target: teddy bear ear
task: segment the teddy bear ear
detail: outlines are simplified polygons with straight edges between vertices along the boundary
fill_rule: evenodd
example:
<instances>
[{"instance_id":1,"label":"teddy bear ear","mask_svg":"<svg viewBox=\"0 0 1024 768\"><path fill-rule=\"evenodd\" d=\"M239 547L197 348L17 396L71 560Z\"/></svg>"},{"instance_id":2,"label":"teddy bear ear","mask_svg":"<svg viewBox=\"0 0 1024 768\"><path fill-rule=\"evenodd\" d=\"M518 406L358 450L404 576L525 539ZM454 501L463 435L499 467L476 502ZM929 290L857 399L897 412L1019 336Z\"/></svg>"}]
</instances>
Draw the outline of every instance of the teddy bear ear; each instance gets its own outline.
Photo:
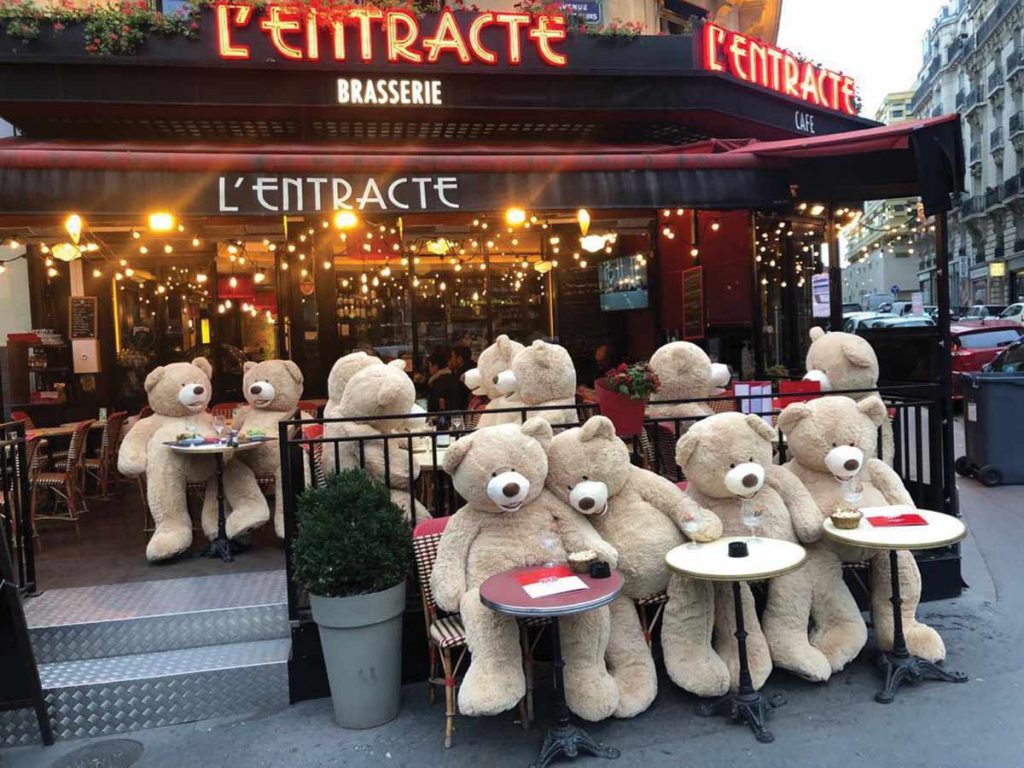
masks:
<instances>
[{"instance_id":1,"label":"teddy bear ear","mask_svg":"<svg viewBox=\"0 0 1024 768\"><path fill-rule=\"evenodd\" d=\"M454 473L465 457L471 447L473 440L473 435L469 435L452 442L446 451L442 465L445 472L450 475Z\"/></svg>"},{"instance_id":2,"label":"teddy bear ear","mask_svg":"<svg viewBox=\"0 0 1024 768\"><path fill-rule=\"evenodd\" d=\"M284 367L285 369L291 377L297 384L302 385L304 381L304 377L301 370L294 361L288 360L284 360Z\"/></svg>"},{"instance_id":3,"label":"teddy bear ear","mask_svg":"<svg viewBox=\"0 0 1024 768\"><path fill-rule=\"evenodd\" d=\"M163 366L159 366L151 371L147 376L144 383L144 388L147 393L151 392L152 390L162 378L165 372L165 368Z\"/></svg>"},{"instance_id":4,"label":"teddy bear ear","mask_svg":"<svg viewBox=\"0 0 1024 768\"><path fill-rule=\"evenodd\" d=\"M243 365L243 374L247 374L257 366L257 363L254 361L245 361Z\"/></svg>"},{"instance_id":5,"label":"teddy bear ear","mask_svg":"<svg viewBox=\"0 0 1024 768\"><path fill-rule=\"evenodd\" d=\"M213 371L211 364L205 357L197 357L192 362L193 365L201 370L208 377L212 377Z\"/></svg>"},{"instance_id":6,"label":"teddy bear ear","mask_svg":"<svg viewBox=\"0 0 1024 768\"><path fill-rule=\"evenodd\" d=\"M615 428L614 423L606 417L598 415L594 415L582 425L580 437L581 441L587 442L593 439L612 439L616 437Z\"/></svg>"},{"instance_id":7,"label":"teddy bear ear","mask_svg":"<svg viewBox=\"0 0 1024 768\"><path fill-rule=\"evenodd\" d=\"M396 358L395 360L390 361L387 365L391 367L395 368L404 372L406 369L406 363L404 359L400 358Z\"/></svg>"},{"instance_id":8,"label":"teddy bear ear","mask_svg":"<svg viewBox=\"0 0 1024 768\"><path fill-rule=\"evenodd\" d=\"M747 423L758 436L767 441L774 442L777 438L777 431L765 421L761 416L754 414L748 414L745 418Z\"/></svg>"},{"instance_id":9,"label":"teddy bear ear","mask_svg":"<svg viewBox=\"0 0 1024 768\"><path fill-rule=\"evenodd\" d=\"M527 420L520 426L520 431L524 434L535 439L540 442L546 453L553 437L553 432L550 424L542 418L535 417Z\"/></svg>"},{"instance_id":10,"label":"teddy bear ear","mask_svg":"<svg viewBox=\"0 0 1024 768\"><path fill-rule=\"evenodd\" d=\"M857 407L860 412L868 416L876 427L881 426L888 416L888 411L882 399L876 395L872 395L861 400L857 403Z\"/></svg>"},{"instance_id":11,"label":"teddy bear ear","mask_svg":"<svg viewBox=\"0 0 1024 768\"><path fill-rule=\"evenodd\" d=\"M777 421L777 425L784 433L788 433L797 426L800 421L811 415L811 409L806 403L793 403L786 407L780 414Z\"/></svg>"},{"instance_id":12,"label":"teddy bear ear","mask_svg":"<svg viewBox=\"0 0 1024 768\"><path fill-rule=\"evenodd\" d=\"M815 326L810 329L809 335L812 342L816 341L824 336L826 332L820 326Z\"/></svg>"},{"instance_id":13,"label":"teddy bear ear","mask_svg":"<svg viewBox=\"0 0 1024 768\"><path fill-rule=\"evenodd\" d=\"M843 354L850 363L855 366L861 368L869 368L877 365L877 359L869 343L858 337L854 337L844 340L842 347Z\"/></svg>"},{"instance_id":14,"label":"teddy bear ear","mask_svg":"<svg viewBox=\"0 0 1024 768\"><path fill-rule=\"evenodd\" d=\"M691 429L681 437L677 443L675 453L676 462L682 467L688 463L696 449L699 442L699 431Z\"/></svg>"},{"instance_id":15,"label":"teddy bear ear","mask_svg":"<svg viewBox=\"0 0 1024 768\"><path fill-rule=\"evenodd\" d=\"M510 346L511 340L509 336L505 334L500 334L495 340L495 344L500 351L506 351Z\"/></svg>"}]
</instances>

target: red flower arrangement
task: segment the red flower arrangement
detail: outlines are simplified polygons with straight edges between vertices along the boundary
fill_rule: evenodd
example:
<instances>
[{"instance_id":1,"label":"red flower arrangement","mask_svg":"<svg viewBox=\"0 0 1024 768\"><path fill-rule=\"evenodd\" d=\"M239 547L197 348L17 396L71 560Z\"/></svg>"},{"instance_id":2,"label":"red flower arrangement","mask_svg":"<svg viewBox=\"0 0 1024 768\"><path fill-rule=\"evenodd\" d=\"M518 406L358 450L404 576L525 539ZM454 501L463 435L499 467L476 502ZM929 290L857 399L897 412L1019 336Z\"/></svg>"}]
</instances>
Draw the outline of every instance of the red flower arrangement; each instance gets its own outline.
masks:
<instances>
[{"instance_id":1,"label":"red flower arrangement","mask_svg":"<svg viewBox=\"0 0 1024 768\"><path fill-rule=\"evenodd\" d=\"M635 400L645 400L658 391L661 385L658 377L646 361L629 365L624 363L606 373L604 377L599 380L599 386Z\"/></svg>"}]
</instances>

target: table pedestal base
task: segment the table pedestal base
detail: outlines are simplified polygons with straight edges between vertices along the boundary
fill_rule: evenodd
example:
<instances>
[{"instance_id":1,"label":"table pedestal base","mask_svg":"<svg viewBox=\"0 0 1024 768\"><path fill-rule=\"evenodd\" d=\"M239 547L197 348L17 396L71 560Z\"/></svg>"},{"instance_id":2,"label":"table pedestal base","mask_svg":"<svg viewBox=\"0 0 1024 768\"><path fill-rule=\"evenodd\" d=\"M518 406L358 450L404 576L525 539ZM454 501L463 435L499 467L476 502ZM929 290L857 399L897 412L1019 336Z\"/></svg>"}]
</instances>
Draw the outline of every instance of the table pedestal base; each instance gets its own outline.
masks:
<instances>
[{"instance_id":1,"label":"table pedestal base","mask_svg":"<svg viewBox=\"0 0 1024 768\"><path fill-rule=\"evenodd\" d=\"M929 661L916 656L907 656L901 657L891 653L884 653L880 655L878 670L885 680L884 687L874 695L876 702L884 704L892 703L899 688L904 682L935 681L962 683L968 681L968 676L962 672L948 671Z\"/></svg>"},{"instance_id":2,"label":"table pedestal base","mask_svg":"<svg viewBox=\"0 0 1024 768\"><path fill-rule=\"evenodd\" d=\"M786 703L784 697L777 695L769 698L757 692L728 694L714 701L699 704L695 712L700 716L707 717L724 715L735 723L748 723L757 740L763 743L770 743L774 741L774 736L767 728L768 713L773 709L782 706Z\"/></svg>"},{"instance_id":3,"label":"table pedestal base","mask_svg":"<svg viewBox=\"0 0 1024 768\"><path fill-rule=\"evenodd\" d=\"M197 557L207 557L214 558L219 557L224 562L232 562L234 558L233 555L242 549L236 545L226 537L219 537L210 541L206 548L197 553Z\"/></svg>"},{"instance_id":4,"label":"table pedestal base","mask_svg":"<svg viewBox=\"0 0 1024 768\"><path fill-rule=\"evenodd\" d=\"M552 761L561 756L575 758L581 753L608 759L617 759L620 755L620 751L596 741L584 730L575 726L570 725L562 727L553 727L548 731L538 758L531 768L547 768Z\"/></svg>"}]
</instances>

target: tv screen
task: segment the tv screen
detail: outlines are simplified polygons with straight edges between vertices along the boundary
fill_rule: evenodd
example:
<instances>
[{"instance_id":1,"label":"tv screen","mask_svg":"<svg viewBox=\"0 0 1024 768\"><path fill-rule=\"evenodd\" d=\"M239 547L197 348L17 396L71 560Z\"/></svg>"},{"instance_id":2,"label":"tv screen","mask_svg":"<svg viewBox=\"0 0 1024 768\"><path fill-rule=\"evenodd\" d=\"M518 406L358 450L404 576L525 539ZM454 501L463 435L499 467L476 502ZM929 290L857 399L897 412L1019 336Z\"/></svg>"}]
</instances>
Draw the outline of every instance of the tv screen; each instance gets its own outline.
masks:
<instances>
[{"instance_id":1,"label":"tv screen","mask_svg":"<svg viewBox=\"0 0 1024 768\"><path fill-rule=\"evenodd\" d=\"M648 275L646 262L642 262L635 257L621 257L602 262L598 268L598 278L601 310L612 311L643 309L648 307Z\"/></svg>"}]
</instances>

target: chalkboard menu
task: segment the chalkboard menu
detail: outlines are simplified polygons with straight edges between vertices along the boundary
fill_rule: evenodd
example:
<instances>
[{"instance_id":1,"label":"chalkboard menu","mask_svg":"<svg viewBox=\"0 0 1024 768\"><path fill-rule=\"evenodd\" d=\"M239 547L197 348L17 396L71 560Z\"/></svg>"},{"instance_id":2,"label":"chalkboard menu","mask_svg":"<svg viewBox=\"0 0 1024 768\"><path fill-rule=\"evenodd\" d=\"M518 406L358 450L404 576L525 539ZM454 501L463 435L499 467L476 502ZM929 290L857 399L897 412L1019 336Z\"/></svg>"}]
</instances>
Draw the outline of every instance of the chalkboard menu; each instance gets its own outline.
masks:
<instances>
[{"instance_id":1,"label":"chalkboard menu","mask_svg":"<svg viewBox=\"0 0 1024 768\"><path fill-rule=\"evenodd\" d=\"M558 316L559 341L576 361L591 361L595 349L607 338L607 318L601 310L598 282L598 271L595 265L585 268L571 268L558 274L556 309Z\"/></svg>"},{"instance_id":2,"label":"chalkboard menu","mask_svg":"<svg viewBox=\"0 0 1024 768\"><path fill-rule=\"evenodd\" d=\"M97 325L97 297L83 296L74 296L69 298L69 334L71 339L94 339L98 338Z\"/></svg>"},{"instance_id":3,"label":"chalkboard menu","mask_svg":"<svg viewBox=\"0 0 1024 768\"><path fill-rule=\"evenodd\" d=\"M682 271L683 321L682 336L684 340L692 340L703 339L705 335L705 327L703 293L703 280L702 267L695 267Z\"/></svg>"}]
</instances>

